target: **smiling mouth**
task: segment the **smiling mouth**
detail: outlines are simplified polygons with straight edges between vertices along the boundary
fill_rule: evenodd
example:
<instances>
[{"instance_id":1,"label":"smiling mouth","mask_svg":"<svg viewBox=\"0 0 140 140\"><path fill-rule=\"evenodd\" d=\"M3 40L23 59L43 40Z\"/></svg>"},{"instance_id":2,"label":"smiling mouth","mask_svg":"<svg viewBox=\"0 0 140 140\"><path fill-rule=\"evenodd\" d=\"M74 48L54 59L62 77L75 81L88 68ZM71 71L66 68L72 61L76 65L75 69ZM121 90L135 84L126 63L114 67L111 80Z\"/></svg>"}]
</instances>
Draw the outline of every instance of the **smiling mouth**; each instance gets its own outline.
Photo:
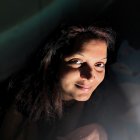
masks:
<instances>
[{"instance_id":1,"label":"smiling mouth","mask_svg":"<svg viewBox=\"0 0 140 140\"><path fill-rule=\"evenodd\" d=\"M76 87L80 89L85 91L89 91L91 88L91 87L86 85L82 85L76 84Z\"/></svg>"}]
</instances>

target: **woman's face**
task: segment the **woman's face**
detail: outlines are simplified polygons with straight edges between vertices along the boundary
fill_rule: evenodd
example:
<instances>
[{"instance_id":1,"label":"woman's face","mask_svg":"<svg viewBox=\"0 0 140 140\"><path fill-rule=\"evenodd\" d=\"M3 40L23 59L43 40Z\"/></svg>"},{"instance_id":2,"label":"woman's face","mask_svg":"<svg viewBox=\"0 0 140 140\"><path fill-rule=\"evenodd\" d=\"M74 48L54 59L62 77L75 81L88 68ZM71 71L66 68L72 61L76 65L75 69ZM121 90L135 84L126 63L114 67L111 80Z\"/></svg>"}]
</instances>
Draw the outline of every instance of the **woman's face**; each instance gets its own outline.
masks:
<instances>
[{"instance_id":1,"label":"woman's face","mask_svg":"<svg viewBox=\"0 0 140 140\"><path fill-rule=\"evenodd\" d=\"M67 100L65 101L71 100L84 101L88 100L93 92L102 81L103 81L105 73L105 66L107 59L107 43L106 45L105 41L97 40L91 40L81 45L83 46L79 46L79 50L75 51L72 55L67 56L63 58L63 62L60 68L60 86L62 90L62 91L63 100Z\"/></svg>"}]
</instances>

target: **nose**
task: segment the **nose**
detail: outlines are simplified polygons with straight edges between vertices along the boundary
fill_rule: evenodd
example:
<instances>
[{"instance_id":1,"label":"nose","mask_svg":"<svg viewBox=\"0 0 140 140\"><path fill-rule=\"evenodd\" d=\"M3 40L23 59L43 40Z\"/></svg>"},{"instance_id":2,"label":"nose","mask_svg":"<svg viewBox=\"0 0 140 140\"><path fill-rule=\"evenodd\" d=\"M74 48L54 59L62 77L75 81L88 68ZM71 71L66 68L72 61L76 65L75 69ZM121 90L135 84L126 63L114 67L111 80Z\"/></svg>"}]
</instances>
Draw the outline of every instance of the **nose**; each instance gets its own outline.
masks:
<instances>
[{"instance_id":1,"label":"nose","mask_svg":"<svg viewBox=\"0 0 140 140\"><path fill-rule=\"evenodd\" d=\"M92 66L87 63L83 63L83 64L80 68L80 75L81 77L86 79L91 80L95 79L95 74L93 66Z\"/></svg>"}]
</instances>

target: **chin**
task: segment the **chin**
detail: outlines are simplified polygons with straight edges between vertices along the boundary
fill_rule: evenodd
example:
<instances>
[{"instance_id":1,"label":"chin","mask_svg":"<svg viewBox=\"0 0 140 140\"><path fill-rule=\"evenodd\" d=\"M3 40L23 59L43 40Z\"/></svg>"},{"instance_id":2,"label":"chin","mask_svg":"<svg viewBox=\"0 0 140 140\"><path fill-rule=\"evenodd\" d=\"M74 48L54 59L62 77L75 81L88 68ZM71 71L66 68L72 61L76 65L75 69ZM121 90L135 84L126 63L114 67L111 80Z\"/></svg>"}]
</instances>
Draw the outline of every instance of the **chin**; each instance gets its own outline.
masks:
<instances>
[{"instance_id":1,"label":"chin","mask_svg":"<svg viewBox=\"0 0 140 140\"><path fill-rule=\"evenodd\" d=\"M90 96L86 97L78 97L74 99L77 101L86 101L90 99Z\"/></svg>"}]
</instances>

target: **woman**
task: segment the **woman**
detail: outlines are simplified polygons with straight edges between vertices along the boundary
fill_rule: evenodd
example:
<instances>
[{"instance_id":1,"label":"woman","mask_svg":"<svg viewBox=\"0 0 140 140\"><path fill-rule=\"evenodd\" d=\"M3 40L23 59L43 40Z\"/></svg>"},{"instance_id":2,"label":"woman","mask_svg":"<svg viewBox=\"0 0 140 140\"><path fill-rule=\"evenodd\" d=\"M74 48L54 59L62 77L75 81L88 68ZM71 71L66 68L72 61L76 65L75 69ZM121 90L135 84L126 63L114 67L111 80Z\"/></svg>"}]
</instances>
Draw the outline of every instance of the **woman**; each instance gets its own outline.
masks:
<instances>
[{"instance_id":1,"label":"woman","mask_svg":"<svg viewBox=\"0 0 140 140\"><path fill-rule=\"evenodd\" d=\"M46 129L48 133L45 139L50 139L52 140L58 138L58 136L62 136L64 139L68 139L67 134L74 130L79 126L80 126L77 122L81 119L82 111L84 107L85 101L89 100L94 91L103 80L105 75L105 66L107 62L108 56L108 51L113 47L114 43L114 36L112 30L107 28L101 28L92 26L86 27L80 27L72 26L65 29L59 30L45 46L41 52L40 50L39 60L29 73L23 76L24 78L20 83L18 80L17 84L18 88L15 88L17 93L16 102L16 110L29 117L28 121L25 121L26 127L31 120L42 123L46 122L49 127ZM100 131L100 126L93 125L92 129ZM18 133L14 134L14 138L24 139L22 136L16 136L20 134ZM78 139L86 138L86 134ZM99 138L93 138L93 140L97 140ZM37 137L40 138L39 134ZM35 132L32 134L36 134ZM97 134L100 135L100 133Z\"/></svg>"}]
</instances>

